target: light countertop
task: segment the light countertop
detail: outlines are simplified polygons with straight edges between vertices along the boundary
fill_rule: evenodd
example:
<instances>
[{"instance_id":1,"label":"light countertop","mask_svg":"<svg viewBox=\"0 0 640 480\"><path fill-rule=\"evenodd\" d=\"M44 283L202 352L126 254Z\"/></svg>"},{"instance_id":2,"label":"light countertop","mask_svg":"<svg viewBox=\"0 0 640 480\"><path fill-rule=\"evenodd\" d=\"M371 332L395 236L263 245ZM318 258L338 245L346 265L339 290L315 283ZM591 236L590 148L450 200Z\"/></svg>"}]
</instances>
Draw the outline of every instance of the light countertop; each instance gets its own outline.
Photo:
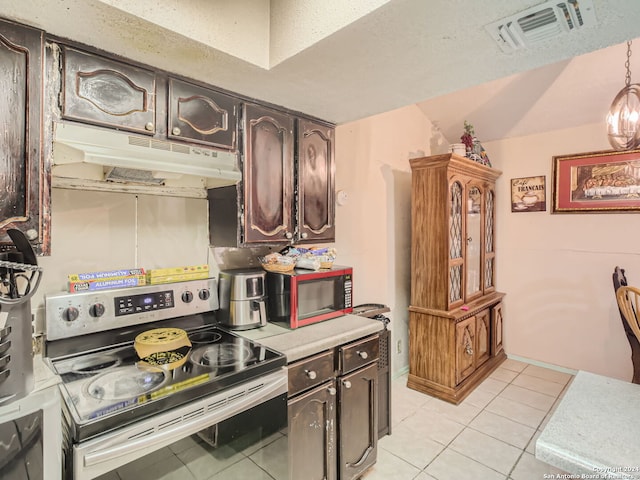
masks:
<instances>
[{"instance_id":1,"label":"light countertop","mask_svg":"<svg viewBox=\"0 0 640 480\"><path fill-rule=\"evenodd\" d=\"M383 325L381 321L348 314L343 316L295 329L289 329L270 323L261 328L234 332L242 336L256 341L265 346L285 354L289 363L354 340L377 333L383 329Z\"/></svg>"},{"instance_id":2,"label":"light countertop","mask_svg":"<svg viewBox=\"0 0 640 480\"><path fill-rule=\"evenodd\" d=\"M623 479L640 479L640 385L630 383L586 372L580 371L573 380L553 415L538 439L536 445L536 458L572 474L580 476L574 478Z\"/></svg>"}]
</instances>

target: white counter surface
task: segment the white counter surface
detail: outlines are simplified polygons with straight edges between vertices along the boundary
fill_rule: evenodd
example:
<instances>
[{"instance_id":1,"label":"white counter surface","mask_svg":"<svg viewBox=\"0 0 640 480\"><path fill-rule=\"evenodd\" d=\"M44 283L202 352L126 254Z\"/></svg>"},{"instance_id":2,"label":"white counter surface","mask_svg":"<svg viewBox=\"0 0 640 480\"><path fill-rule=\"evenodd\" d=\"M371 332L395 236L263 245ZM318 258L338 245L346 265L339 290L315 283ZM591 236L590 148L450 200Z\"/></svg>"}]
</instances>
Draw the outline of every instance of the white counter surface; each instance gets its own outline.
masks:
<instances>
[{"instance_id":1,"label":"white counter surface","mask_svg":"<svg viewBox=\"0 0 640 480\"><path fill-rule=\"evenodd\" d=\"M264 327L235 333L258 342L265 346L285 354L289 363L334 347L383 330L383 325L381 321L349 314L337 318L291 330L269 323Z\"/></svg>"},{"instance_id":2,"label":"white counter surface","mask_svg":"<svg viewBox=\"0 0 640 480\"><path fill-rule=\"evenodd\" d=\"M640 479L640 385L630 383L611 378L580 371L573 380L553 415L536 442L536 455L538 459L577 476L568 478L627 479Z\"/></svg>"}]
</instances>

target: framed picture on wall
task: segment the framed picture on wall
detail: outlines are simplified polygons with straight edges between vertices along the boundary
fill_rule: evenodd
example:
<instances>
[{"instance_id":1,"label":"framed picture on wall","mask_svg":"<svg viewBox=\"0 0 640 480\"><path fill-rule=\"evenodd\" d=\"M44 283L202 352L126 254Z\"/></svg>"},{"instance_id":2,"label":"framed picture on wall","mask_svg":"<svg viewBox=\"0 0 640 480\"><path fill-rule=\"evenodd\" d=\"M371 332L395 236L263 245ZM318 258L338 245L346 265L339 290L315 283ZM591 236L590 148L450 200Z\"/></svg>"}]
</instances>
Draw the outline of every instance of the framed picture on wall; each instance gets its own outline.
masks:
<instances>
[{"instance_id":1,"label":"framed picture on wall","mask_svg":"<svg viewBox=\"0 0 640 480\"><path fill-rule=\"evenodd\" d=\"M527 177L511 179L511 208L512 212L521 212L546 211L546 176L535 176L533 177Z\"/></svg>"},{"instance_id":2,"label":"framed picture on wall","mask_svg":"<svg viewBox=\"0 0 640 480\"><path fill-rule=\"evenodd\" d=\"M640 211L640 149L630 151L604 151L558 156L553 156L553 202L552 213L579 213Z\"/></svg>"}]
</instances>

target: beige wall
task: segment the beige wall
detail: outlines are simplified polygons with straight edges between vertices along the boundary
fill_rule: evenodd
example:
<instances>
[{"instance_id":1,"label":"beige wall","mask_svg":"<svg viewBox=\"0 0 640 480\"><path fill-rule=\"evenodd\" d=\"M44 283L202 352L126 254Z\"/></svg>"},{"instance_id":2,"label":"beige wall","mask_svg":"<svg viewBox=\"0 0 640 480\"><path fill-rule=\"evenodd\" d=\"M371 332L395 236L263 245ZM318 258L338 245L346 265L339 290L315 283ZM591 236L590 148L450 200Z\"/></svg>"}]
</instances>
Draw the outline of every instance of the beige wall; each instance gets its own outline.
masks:
<instances>
[{"instance_id":1,"label":"beige wall","mask_svg":"<svg viewBox=\"0 0 640 480\"><path fill-rule=\"evenodd\" d=\"M381 303L390 306L393 351L392 370L397 373L408 367L407 347L408 311L410 284L410 177L409 158L428 152L431 133L431 123L416 106L404 108L339 126L336 131L336 189L348 193L347 205L336 207L336 246L338 250L338 263L350 265L354 268L354 306L363 303Z\"/></svg>"},{"instance_id":2,"label":"beige wall","mask_svg":"<svg viewBox=\"0 0 640 480\"><path fill-rule=\"evenodd\" d=\"M504 306L505 320L505 346L507 353L564 367L583 370L627 380L632 376L629 345L624 335L612 288L612 273L616 265L625 267L630 284L640 284L640 223L637 214L551 214L552 156L609 149L604 123L600 124L530 136L484 143L494 166L504 172L497 185L497 287L507 293ZM546 212L512 213L509 202L511 178L546 175L548 188Z\"/></svg>"}]
</instances>

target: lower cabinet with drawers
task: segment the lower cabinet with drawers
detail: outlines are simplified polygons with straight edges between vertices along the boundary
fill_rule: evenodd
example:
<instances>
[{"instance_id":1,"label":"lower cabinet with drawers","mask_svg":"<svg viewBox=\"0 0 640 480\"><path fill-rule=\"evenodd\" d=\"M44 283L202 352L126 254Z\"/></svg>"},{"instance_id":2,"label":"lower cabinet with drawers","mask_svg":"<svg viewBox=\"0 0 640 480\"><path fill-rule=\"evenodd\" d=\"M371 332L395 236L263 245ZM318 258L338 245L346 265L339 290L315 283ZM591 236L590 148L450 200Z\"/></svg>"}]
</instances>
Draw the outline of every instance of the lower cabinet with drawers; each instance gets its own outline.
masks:
<instances>
[{"instance_id":1,"label":"lower cabinet with drawers","mask_svg":"<svg viewBox=\"0 0 640 480\"><path fill-rule=\"evenodd\" d=\"M314 480L350 480L358 478L367 469L374 464L377 458L378 425L378 372L379 338L376 334L303 359L289 365L289 382L288 393L290 478Z\"/></svg>"}]
</instances>

